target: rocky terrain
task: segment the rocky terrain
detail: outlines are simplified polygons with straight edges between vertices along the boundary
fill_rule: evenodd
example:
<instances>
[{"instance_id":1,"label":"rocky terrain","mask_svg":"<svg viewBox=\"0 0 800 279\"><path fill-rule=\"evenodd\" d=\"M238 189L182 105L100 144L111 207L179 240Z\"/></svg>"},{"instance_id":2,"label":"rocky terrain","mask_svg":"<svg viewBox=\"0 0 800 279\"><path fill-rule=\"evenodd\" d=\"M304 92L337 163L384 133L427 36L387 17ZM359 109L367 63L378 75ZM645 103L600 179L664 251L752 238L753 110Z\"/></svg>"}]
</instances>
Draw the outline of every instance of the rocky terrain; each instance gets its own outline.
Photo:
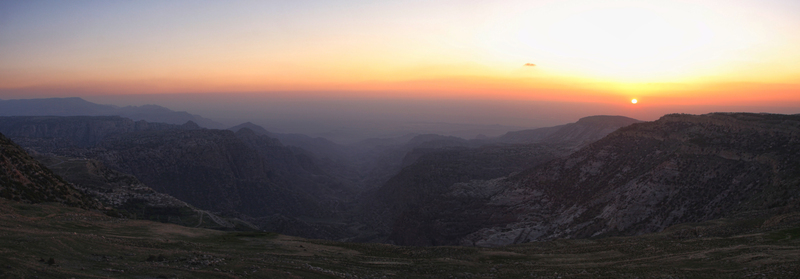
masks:
<instances>
[{"instance_id":1,"label":"rocky terrain","mask_svg":"<svg viewBox=\"0 0 800 279\"><path fill-rule=\"evenodd\" d=\"M30 203L57 202L72 206L87 208L99 208L99 203L78 190L71 184L55 174L46 167L31 157L19 146L0 133L0 197L11 200Z\"/></svg>"},{"instance_id":2,"label":"rocky terrain","mask_svg":"<svg viewBox=\"0 0 800 279\"><path fill-rule=\"evenodd\" d=\"M91 147L40 145L38 149L90 157L59 157L52 153L36 153L44 165L0 134L0 277L17 278L123 277L128 278L393 278L515 278L526 277L549 278L706 278L710 277L795 278L800 270L800 186L800 115L742 114L719 113L704 115L667 115L655 122L637 123L620 129L576 152L571 144L488 145L476 148L460 146L412 149L406 156L410 162L372 197L400 214L394 223L382 225L391 229L388 240L398 244L440 247L417 247L310 240L271 233L212 230L122 218L126 214L108 214L93 197L135 215L141 208L148 219L177 223L172 210L195 210L190 205L149 188L137 178L196 168L217 184L220 174L233 179L230 188L242 187L240 180L259 179L268 186L298 179L293 173L300 167L305 177L291 190L324 192L335 196L344 193L334 184L323 184L325 174L312 159L283 146L279 141L243 128L236 132L181 127L110 134ZM279 213L252 219L263 228L336 237L344 231L335 225L319 225L337 218L312 220L314 215L293 217ZM199 209L198 226L210 221L216 229L246 229L221 225L229 220ZM266 174L253 173L253 166L266 168ZM116 168L106 167L106 162L121 164ZM358 230L349 223L337 226ZM137 177L125 173L142 171Z\"/></svg>"},{"instance_id":3,"label":"rocky terrain","mask_svg":"<svg viewBox=\"0 0 800 279\"><path fill-rule=\"evenodd\" d=\"M384 236L388 236L394 227L407 227L405 216L414 215L419 208L423 208L426 204L439 202L453 184L492 179L518 172L568 154L571 150L566 146L542 144L528 144L526 145L488 145L475 148L461 147L429 149L415 149L407 155L412 162L391 178L380 188L375 191L366 193L362 210L367 218L364 222L378 229Z\"/></svg>"},{"instance_id":4,"label":"rocky terrain","mask_svg":"<svg viewBox=\"0 0 800 279\"><path fill-rule=\"evenodd\" d=\"M800 155L800 116L760 114L730 114L718 113L706 115L667 115L657 121L637 124L622 128L602 139L570 155L505 178L452 184L442 198L423 205L396 227L392 238L396 243L428 245L450 244L492 246L562 238L583 238L620 235L636 235L660 231L674 224L705 221L744 212L796 212L800 193Z\"/></svg>"},{"instance_id":5,"label":"rocky terrain","mask_svg":"<svg viewBox=\"0 0 800 279\"><path fill-rule=\"evenodd\" d=\"M167 194L200 209L243 219L269 229L283 229L311 237L337 238L331 230L324 233L307 227L314 227L296 218L332 218L337 216L348 190L318 168L310 157L285 146L275 139L258 135L246 128L236 132L224 130L202 129L190 122L182 125L136 122L119 117L0 117L0 131L6 132L33 152L80 159L84 158L93 159L118 172L132 175L156 191Z\"/></svg>"},{"instance_id":6,"label":"rocky terrain","mask_svg":"<svg viewBox=\"0 0 800 279\"><path fill-rule=\"evenodd\" d=\"M258 228L253 225L238 219L221 217L211 212L200 209L166 194L158 192L141 182L134 176L116 171L107 167L98 160L52 156L37 154L34 158L65 180L70 182L84 194L96 199L101 202L107 215L135 219L151 220L193 227L198 227L227 230L257 230Z\"/></svg>"},{"instance_id":7,"label":"rocky terrain","mask_svg":"<svg viewBox=\"0 0 800 279\"><path fill-rule=\"evenodd\" d=\"M756 217L734 218L674 226L660 233L637 236L538 242L491 248L447 246L433 247L414 247L380 244L350 243L305 239L269 233L249 232L230 232L186 227L140 220L121 219L58 204L25 204L0 198L0 277L5 278L552 278L796 278L800 272L800 217L796 214L783 214L768 218Z\"/></svg>"}]
</instances>

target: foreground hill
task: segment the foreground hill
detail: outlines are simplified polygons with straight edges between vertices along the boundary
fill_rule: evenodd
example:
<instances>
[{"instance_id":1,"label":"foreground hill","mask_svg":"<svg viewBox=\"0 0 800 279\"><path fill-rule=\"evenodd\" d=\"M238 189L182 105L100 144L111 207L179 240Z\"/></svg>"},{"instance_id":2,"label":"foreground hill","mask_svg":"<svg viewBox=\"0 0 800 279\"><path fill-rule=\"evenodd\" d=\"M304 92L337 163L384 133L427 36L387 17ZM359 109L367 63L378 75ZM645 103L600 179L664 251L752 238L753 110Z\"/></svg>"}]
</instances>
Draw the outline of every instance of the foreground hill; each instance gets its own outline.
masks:
<instances>
[{"instance_id":1,"label":"foreground hill","mask_svg":"<svg viewBox=\"0 0 800 279\"><path fill-rule=\"evenodd\" d=\"M56 204L25 204L0 199L0 277L5 278L451 278L744 278L796 278L800 271L800 216L793 214L778 215L771 218L749 217L675 226L657 234L587 240L562 240L522 244L499 248L457 247L404 247L382 244L345 243L289 237L272 233L232 232L191 228L147 221L118 219L101 214Z\"/></svg>"},{"instance_id":2,"label":"foreground hill","mask_svg":"<svg viewBox=\"0 0 800 279\"><path fill-rule=\"evenodd\" d=\"M660 231L674 224L703 221L728 216L739 212L762 211L792 212L797 210L800 197L800 125L800 116L759 114L718 114L704 115L668 115L654 122L640 123L623 128L571 155L506 178L488 181L453 184L443 198L416 209L418 214L406 216L409 221L395 227L393 241L405 244L452 244L492 246L560 238L583 238L600 236L633 235Z\"/></svg>"}]
</instances>

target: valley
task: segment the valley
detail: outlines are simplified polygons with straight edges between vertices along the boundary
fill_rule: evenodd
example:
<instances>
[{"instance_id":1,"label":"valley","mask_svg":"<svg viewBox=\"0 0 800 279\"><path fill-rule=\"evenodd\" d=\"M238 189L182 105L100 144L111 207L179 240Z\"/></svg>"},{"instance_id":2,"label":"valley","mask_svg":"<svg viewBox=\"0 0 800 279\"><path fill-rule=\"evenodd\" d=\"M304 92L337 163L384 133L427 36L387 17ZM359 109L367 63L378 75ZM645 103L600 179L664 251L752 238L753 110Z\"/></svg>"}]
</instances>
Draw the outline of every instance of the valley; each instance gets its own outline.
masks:
<instances>
[{"instance_id":1,"label":"valley","mask_svg":"<svg viewBox=\"0 0 800 279\"><path fill-rule=\"evenodd\" d=\"M495 138L468 139L431 134L389 139L371 139L349 146L303 135L272 133L250 122L225 130L203 128L190 121L180 125L131 120L117 116L0 116L3 152L2 219L3 274L15 277L50 277L249 278L371 278L375 277L426 278L499 278L542 277L546 278L705 277L712 275L792 278L798 268L800 213L800 115L716 113L701 115L671 114L650 123L614 116L591 116L566 125L514 132Z\"/></svg>"}]
</instances>

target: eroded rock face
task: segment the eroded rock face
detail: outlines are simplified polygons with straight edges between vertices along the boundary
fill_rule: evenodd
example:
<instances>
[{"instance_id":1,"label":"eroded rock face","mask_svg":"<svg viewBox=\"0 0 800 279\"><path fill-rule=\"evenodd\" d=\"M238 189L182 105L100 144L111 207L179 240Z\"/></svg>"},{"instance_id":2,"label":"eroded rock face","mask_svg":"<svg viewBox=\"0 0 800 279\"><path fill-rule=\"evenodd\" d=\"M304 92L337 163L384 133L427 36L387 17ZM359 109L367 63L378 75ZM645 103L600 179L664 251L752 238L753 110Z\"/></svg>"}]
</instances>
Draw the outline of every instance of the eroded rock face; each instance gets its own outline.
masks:
<instances>
[{"instance_id":1,"label":"eroded rock face","mask_svg":"<svg viewBox=\"0 0 800 279\"><path fill-rule=\"evenodd\" d=\"M237 133L227 130L201 129L195 124L174 125L137 122L117 117L57 117L51 118L33 117L23 118L0 118L0 128L15 132L16 138L25 143L26 148L39 152L80 159L93 159L120 173L131 174L144 184L161 193L165 193L200 209L245 218L255 218L279 215L289 219L302 217L327 218L338 214L336 206L348 194L346 189L317 167L314 161L303 153L282 145L279 141L264 135L257 135L248 129L241 129ZM308 231L305 237L321 237L313 231ZM69 129L83 129L89 133L69 132ZM127 189L135 196L139 190ZM25 132L31 129L25 127L33 127L35 132ZM88 138L80 135L91 134Z\"/></svg>"},{"instance_id":2,"label":"eroded rock face","mask_svg":"<svg viewBox=\"0 0 800 279\"><path fill-rule=\"evenodd\" d=\"M40 163L31 157L20 147L0 133L0 197L12 200L34 203L45 202L58 202L73 206L85 208L97 208L99 204L79 191L72 185L56 175Z\"/></svg>"},{"instance_id":3,"label":"eroded rock face","mask_svg":"<svg viewBox=\"0 0 800 279\"><path fill-rule=\"evenodd\" d=\"M426 213L405 219L417 221L415 225L396 228L393 239L400 244L419 244L405 239L412 234L416 238L436 239L447 244L494 246L559 238L578 238L615 235L635 235L659 231L673 224L702 221L726 216L737 212L775 208L797 208L800 193L800 116L753 114L711 114L707 115L668 115L655 122L641 123L623 128L567 157L553 161L503 179L483 182L475 182L467 187L458 184L451 186L441 200L418 207L416 211ZM451 237L442 237L440 231L447 231Z\"/></svg>"}]
</instances>

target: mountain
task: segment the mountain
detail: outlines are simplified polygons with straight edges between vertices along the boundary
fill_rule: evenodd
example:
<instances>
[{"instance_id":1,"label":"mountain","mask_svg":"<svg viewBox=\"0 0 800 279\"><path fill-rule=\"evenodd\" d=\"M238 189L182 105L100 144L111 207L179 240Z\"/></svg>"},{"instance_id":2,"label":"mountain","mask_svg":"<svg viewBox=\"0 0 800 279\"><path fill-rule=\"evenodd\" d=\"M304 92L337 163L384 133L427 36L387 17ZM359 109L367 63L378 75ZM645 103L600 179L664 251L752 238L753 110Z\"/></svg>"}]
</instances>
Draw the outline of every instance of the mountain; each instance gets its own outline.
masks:
<instances>
[{"instance_id":1,"label":"mountain","mask_svg":"<svg viewBox=\"0 0 800 279\"><path fill-rule=\"evenodd\" d=\"M230 130L234 132L238 132L240 129L245 128L249 129L258 135L266 135L268 136L272 134L268 131L262 127L251 122L246 122L229 128L226 130Z\"/></svg>"},{"instance_id":2,"label":"mountain","mask_svg":"<svg viewBox=\"0 0 800 279\"><path fill-rule=\"evenodd\" d=\"M100 204L79 191L71 184L67 182L31 157L19 146L0 133L0 196L6 199L31 203L52 202L57 202L72 206L87 208L97 208Z\"/></svg>"},{"instance_id":3,"label":"mountain","mask_svg":"<svg viewBox=\"0 0 800 279\"><path fill-rule=\"evenodd\" d=\"M495 139L497 142L514 144L527 143L569 143L579 147L597 140L618 129L642 121L622 116L610 116L603 115L599 116L592 116L581 118L578 122L558 126L527 130L509 132Z\"/></svg>"},{"instance_id":4,"label":"mountain","mask_svg":"<svg viewBox=\"0 0 800 279\"><path fill-rule=\"evenodd\" d=\"M442 148L433 150L423 149L416 149L405 156L413 158L413 162L406 166L374 192L368 192L363 199L362 217L366 218L365 223L377 229L377 238L388 236L394 227L400 226L404 216L427 204L438 202L453 184L502 177L549 161L568 154L570 150L563 146L543 144L529 144L527 145L487 145L476 148L460 147Z\"/></svg>"},{"instance_id":5,"label":"mountain","mask_svg":"<svg viewBox=\"0 0 800 279\"><path fill-rule=\"evenodd\" d=\"M62 157L38 154L33 157L65 180L71 183L84 194L96 199L104 205L108 215L136 219L151 220L194 227L231 230L255 230L254 226L238 219L225 218L204 210L199 209L164 193L157 192L140 181L132 175L119 172L109 168L99 161L91 159Z\"/></svg>"},{"instance_id":6,"label":"mountain","mask_svg":"<svg viewBox=\"0 0 800 279\"><path fill-rule=\"evenodd\" d=\"M140 120L144 120L148 122L155 122L173 124L182 124L190 121L206 128L221 128L223 125L212 120L188 113L183 111L179 112L155 105L131 106L122 107L96 104L77 97L71 97L69 98L20 99L14 100L0 100L0 116L119 116L129 118L136 121Z\"/></svg>"},{"instance_id":7,"label":"mountain","mask_svg":"<svg viewBox=\"0 0 800 279\"><path fill-rule=\"evenodd\" d=\"M452 184L440 199L424 204L398 222L390 239L401 244L426 245L458 244L465 245L492 246L560 238L582 238L621 235L636 235L660 231L674 224L697 222L750 212L792 212L797 210L800 197L800 155L800 116L792 115L714 113L706 115L667 115L654 122L638 123L622 128L570 155L504 178Z\"/></svg>"},{"instance_id":8,"label":"mountain","mask_svg":"<svg viewBox=\"0 0 800 279\"><path fill-rule=\"evenodd\" d=\"M24 146L35 146L51 148L58 148L70 146L83 147L93 146L109 136L134 132L145 131L175 129L191 129L196 128L188 121L186 126L158 123L149 123L145 121L135 121L117 116L72 116L68 117L48 116L13 116L9 117L0 117L0 131Z\"/></svg>"},{"instance_id":9,"label":"mountain","mask_svg":"<svg viewBox=\"0 0 800 279\"><path fill-rule=\"evenodd\" d=\"M598 139L622 126L639 121L627 117L609 116L593 116L583 118L577 122L564 125L509 133L499 139L477 139L468 141L458 138L435 135L420 135L413 138L408 142L385 153L377 166L384 165L383 178L373 180L381 185L374 191L365 194L363 201L365 222L377 228L379 234L396 234L391 230L405 230L413 226L416 221L408 218L423 218L417 214L426 214L415 210L425 204L439 202L454 183L469 183L474 180L488 180L506 176L570 154L580 147ZM399 161L396 157L404 158Z\"/></svg>"},{"instance_id":10,"label":"mountain","mask_svg":"<svg viewBox=\"0 0 800 279\"><path fill-rule=\"evenodd\" d=\"M337 238L335 231L313 230L297 230L291 226L313 227L314 225L296 218L324 219L337 217L343 200L350 196L349 190L319 168L312 158L283 145L277 139L255 134L251 129L242 129L235 133L227 130L201 129L191 122L183 125L157 124L154 128L144 121L135 122L120 117L0 117L0 131L15 135L14 139L33 151L78 159L83 158L93 159L116 171L134 176L140 181L154 190L171 196L204 210L220 213L225 216L238 217L265 227L281 227L270 222L283 224L290 219L290 227L281 224L286 231L301 231L303 236L323 238Z\"/></svg>"},{"instance_id":11,"label":"mountain","mask_svg":"<svg viewBox=\"0 0 800 279\"><path fill-rule=\"evenodd\" d=\"M357 183L353 177L357 176L354 172L352 160L345 148L340 145L321 137L314 138L303 134L294 134L274 133L268 131L262 127L250 122L247 122L227 129L237 133L242 129L247 128L257 135L262 136L267 136L276 140L297 152L314 159L317 165L331 175L337 176L340 181L345 182L351 187L355 187Z\"/></svg>"}]
</instances>

